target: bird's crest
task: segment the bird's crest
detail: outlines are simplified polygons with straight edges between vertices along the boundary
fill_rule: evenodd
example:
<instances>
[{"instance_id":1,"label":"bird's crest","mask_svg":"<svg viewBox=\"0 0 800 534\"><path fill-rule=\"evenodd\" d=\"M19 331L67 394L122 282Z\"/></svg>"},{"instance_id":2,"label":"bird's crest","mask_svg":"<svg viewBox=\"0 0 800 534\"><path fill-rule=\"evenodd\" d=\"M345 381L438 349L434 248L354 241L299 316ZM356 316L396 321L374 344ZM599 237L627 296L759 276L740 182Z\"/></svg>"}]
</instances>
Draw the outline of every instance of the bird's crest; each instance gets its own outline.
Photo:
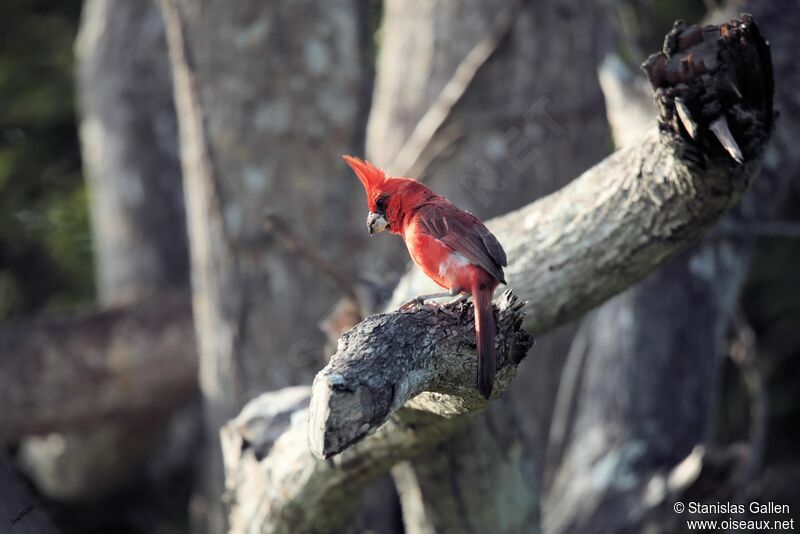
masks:
<instances>
[{"instance_id":1,"label":"bird's crest","mask_svg":"<svg viewBox=\"0 0 800 534\"><path fill-rule=\"evenodd\" d=\"M364 160L346 155L341 156L353 170L363 185L368 195L378 187L386 178L385 172L381 169Z\"/></svg>"}]
</instances>

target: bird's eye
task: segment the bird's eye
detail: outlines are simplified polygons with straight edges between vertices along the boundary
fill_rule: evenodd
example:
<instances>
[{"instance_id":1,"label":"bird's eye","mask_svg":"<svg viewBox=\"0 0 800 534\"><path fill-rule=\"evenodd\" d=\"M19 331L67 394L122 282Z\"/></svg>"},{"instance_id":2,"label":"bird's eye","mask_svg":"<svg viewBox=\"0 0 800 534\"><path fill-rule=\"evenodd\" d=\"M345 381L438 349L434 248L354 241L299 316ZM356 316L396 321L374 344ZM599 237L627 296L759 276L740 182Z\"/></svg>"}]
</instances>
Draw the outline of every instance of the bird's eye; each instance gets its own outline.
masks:
<instances>
[{"instance_id":1,"label":"bird's eye","mask_svg":"<svg viewBox=\"0 0 800 534\"><path fill-rule=\"evenodd\" d=\"M376 208L379 213L381 213L385 211L388 204L388 196L384 195L382 195L377 198L376 203Z\"/></svg>"}]
</instances>

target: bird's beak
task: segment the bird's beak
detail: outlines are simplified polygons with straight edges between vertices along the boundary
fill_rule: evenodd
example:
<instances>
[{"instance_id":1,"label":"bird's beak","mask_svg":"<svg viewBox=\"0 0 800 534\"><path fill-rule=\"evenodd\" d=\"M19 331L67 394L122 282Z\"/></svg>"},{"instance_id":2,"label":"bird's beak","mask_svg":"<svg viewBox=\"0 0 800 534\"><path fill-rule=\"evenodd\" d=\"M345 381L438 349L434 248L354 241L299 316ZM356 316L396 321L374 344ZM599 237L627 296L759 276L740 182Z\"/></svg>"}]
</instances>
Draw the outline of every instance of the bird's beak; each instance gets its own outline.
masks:
<instances>
[{"instance_id":1,"label":"bird's beak","mask_svg":"<svg viewBox=\"0 0 800 534\"><path fill-rule=\"evenodd\" d=\"M389 225L388 221L381 215L377 213L369 212L367 219L367 224L370 236L375 233L379 233L387 229Z\"/></svg>"}]
</instances>

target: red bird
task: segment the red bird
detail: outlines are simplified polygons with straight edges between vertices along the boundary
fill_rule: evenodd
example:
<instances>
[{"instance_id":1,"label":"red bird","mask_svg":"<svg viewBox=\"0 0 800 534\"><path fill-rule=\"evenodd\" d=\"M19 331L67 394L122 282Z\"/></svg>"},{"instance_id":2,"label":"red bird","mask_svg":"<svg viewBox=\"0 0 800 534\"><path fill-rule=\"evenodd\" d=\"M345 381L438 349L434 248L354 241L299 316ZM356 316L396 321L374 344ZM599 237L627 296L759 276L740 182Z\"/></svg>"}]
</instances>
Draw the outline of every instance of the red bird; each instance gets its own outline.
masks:
<instances>
[{"instance_id":1,"label":"red bird","mask_svg":"<svg viewBox=\"0 0 800 534\"><path fill-rule=\"evenodd\" d=\"M488 399L492 392L496 362L495 344L496 328L492 306L492 295L499 282L505 284L503 269L507 264L506 254L500 243L477 217L461 209L415 180L407 178L389 177L380 169L367 162L351 156L342 156L360 180L366 190L369 213L367 223L370 235L386 230L398 234L403 238L412 259L432 280L450 292L422 295L410 302L422 303L426 300L447 296L459 297L450 304L464 300L472 295L474 301L478 367L477 388L483 396Z\"/></svg>"}]
</instances>

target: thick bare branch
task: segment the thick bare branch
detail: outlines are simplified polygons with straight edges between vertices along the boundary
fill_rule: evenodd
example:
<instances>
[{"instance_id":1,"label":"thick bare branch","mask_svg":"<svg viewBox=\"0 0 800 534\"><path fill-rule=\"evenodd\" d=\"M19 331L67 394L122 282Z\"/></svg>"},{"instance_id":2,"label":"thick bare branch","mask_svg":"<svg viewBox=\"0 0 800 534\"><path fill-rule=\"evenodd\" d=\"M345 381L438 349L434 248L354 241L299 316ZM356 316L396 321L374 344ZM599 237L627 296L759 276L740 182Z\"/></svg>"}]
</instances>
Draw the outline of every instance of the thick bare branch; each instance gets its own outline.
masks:
<instances>
[{"instance_id":1,"label":"thick bare branch","mask_svg":"<svg viewBox=\"0 0 800 534\"><path fill-rule=\"evenodd\" d=\"M292 534L301 532L338 533L349 532L349 519L361 491L376 478L398 463L414 457L451 435L471 419L469 415L447 418L411 408L403 408L374 433L333 458L322 460L313 456L307 445L308 406L311 393L310 387L298 386L264 394L250 402L239 415L220 429L226 475L226 495L231 507L229 519L232 533L253 532Z\"/></svg>"},{"instance_id":2,"label":"thick bare branch","mask_svg":"<svg viewBox=\"0 0 800 534\"><path fill-rule=\"evenodd\" d=\"M630 147L617 152L553 195L489 223L509 253L508 283L528 300L522 325L539 334L578 315L634 283L705 233L739 198L759 169L759 160L772 129L772 77L769 52L754 23L747 17L732 24L700 30L676 24L664 53L652 57L645 68L656 89L659 111L659 127ZM287 413L277 419L264 402L227 425L223 431L229 487L234 493L234 510L251 510L240 517L263 532L340 531L349 496L386 467L417 454L444 437L469 417L441 417L474 411L482 406L471 392L474 379L470 309L465 306L457 320L425 308L411 313L396 312L367 319L342 339L336 355L314 382L309 418L311 450L323 457L344 451L328 461L316 460L300 441L302 411L292 410L294 423L275 426L271 421L292 419ZM521 312L511 303L512 316L505 318L501 302L499 321L502 334L499 338L504 389L517 360L507 342L525 335L519 328ZM734 160L709 127L723 116L744 158L743 164ZM394 295L395 304L420 292L426 285L418 275L409 275ZM693 124L690 136L675 108L678 97ZM247 438L247 420L256 421L258 439ZM247 492L241 477L263 486L259 492ZM424 424L403 422L409 412L423 418ZM321 528L326 513L331 522Z\"/></svg>"},{"instance_id":3,"label":"thick bare branch","mask_svg":"<svg viewBox=\"0 0 800 534\"><path fill-rule=\"evenodd\" d=\"M559 191L521 209L489 221L488 226L504 245L510 262L506 272L509 285L527 302L524 327L537 335L578 316L644 277L669 257L676 254L705 234L729 208L738 202L750 181L757 175L763 150L773 128L772 75L768 47L749 17L740 23L702 29L677 26L670 35L675 47L651 57L645 68L655 88L659 112L659 127L642 136L640 142L616 152ZM725 117L745 157L744 165L733 160L708 127L719 117ZM392 299L391 308L426 290L430 283L420 272L414 272L402 280ZM697 137L692 138L680 122L674 105L680 97L698 125Z\"/></svg>"},{"instance_id":4,"label":"thick bare branch","mask_svg":"<svg viewBox=\"0 0 800 534\"><path fill-rule=\"evenodd\" d=\"M604 304L584 322L576 349L569 357L583 369L562 383L564 408L556 418L560 423L551 445L553 475L543 506L543 530L549 534L610 531L674 532L677 528L674 522L665 521L665 514L683 495L671 491L655 502L651 494L665 472L679 469L678 461L696 446L707 441L714 407L725 394L719 390L721 355L728 351L732 317L738 307L751 263L762 255L754 255L757 232L740 231L773 220L783 202L790 179L798 169L784 140L794 138L785 126L797 122L778 92L775 105L789 115L778 123L761 176L744 198L703 241L667 263L641 283ZM798 16L787 16L789 3L771 2L760 10L759 19L775 47L776 68L783 51L794 49L781 40L792 39ZM692 500L724 501L730 489L718 482L707 499L693 492ZM725 473L752 471L760 455L747 453L747 459ZM776 77L793 88L791 71L776 71ZM762 431L754 432L752 451L761 451ZM733 486L745 487L745 478L736 476ZM759 395L753 396L754 407L764 408ZM619 398L619 384L625 384L626 396ZM753 418L752 428L759 428L760 415ZM614 483L623 476L627 482L624 486ZM744 497L730 498L731 502L744 501Z\"/></svg>"},{"instance_id":5,"label":"thick bare branch","mask_svg":"<svg viewBox=\"0 0 800 534\"><path fill-rule=\"evenodd\" d=\"M311 389L305 387L287 388L257 397L221 430L228 496L232 504L230 518L232 532L242 532L254 524L263 532L343 532L357 496L364 486L396 464L414 457L456 431L469 419L467 412L479 410L487 403L474 389L475 366L472 307L463 305L452 317L428 307L412 311L400 311L368 318L359 328L345 335L329 366L316 378L310 410ZM530 336L520 329L522 304L509 291L496 301L498 325L498 374L495 388L499 395L508 385L532 343ZM345 451L326 461L318 457L332 455L349 446ZM309 421L312 428L309 448Z\"/></svg>"},{"instance_id":6,"label":"thick bare branch","mask_svg":"<svg viewBox=\"0 0 800 534\"><path fill-rule=\"evenodd\" d=\"M475 387L476 365L474 356L475 344L473 306L463 304L449 312L426 306L419 310L401 311L370 317L342 337L336 354L314 380L309 427L309 445L313 453L321 458L329 457L376 430L398 409L406 405L446 417L450 417L483 408L486 403ZM497 302L498 335L496 342L498 349L498 368L494 397L501 395L515 375L517 365L525 356L532 343L532 338L521 329L523 304L510 292L505 292Z\"/></svg>"},{"instance_id":7,"label":"thick bare branch","mask_svg":"<svg viewBox=\"0 0 800 534\"><path fill-rule=\"evenodd\" d=\"M156 301L70 316L45 318L6 326L0 331L0 352L3 364L0 368L0 441L13 441L25 435L86 427L123 416L163 414L185 402L197 387L197 358L190 304L186 293L166 295Z\"/></svg>"}]
</instances>

